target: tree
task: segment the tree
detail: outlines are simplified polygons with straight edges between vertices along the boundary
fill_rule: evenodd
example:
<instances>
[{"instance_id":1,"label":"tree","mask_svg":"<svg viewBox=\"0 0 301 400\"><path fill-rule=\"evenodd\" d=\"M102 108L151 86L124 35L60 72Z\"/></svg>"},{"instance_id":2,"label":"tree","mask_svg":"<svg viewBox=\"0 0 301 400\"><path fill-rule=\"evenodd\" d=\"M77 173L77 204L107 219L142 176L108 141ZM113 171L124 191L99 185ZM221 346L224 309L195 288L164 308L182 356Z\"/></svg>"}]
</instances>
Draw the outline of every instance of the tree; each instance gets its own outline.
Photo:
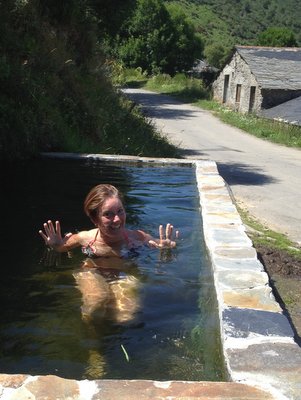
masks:
<instances>
[{"instance_id":1,"label":"tree","mask_svg":"<svg viewBox=\"0 0 301 400\"><path fill-rule=\"evenodd\" d=\"M177 72L186 71L192 67L194 61L202 56L203 51L204 47L203 42L200 35L196 33L193 25L189 22L184 14L176 7L171 6L168 8L170 15L171 21L173 25L174 29L174 43L172 49L170 49L170 60L171 68L173 65Z\"/></svg>"},{"instance_id":2,"label":"tree","mask_svg":"<svg viewBox=\"0 0 301 400\"><path fill-rule=\"evenodd\" d=\"M140 67L150 73L155 73L160 72L172 74L184 71L190 68L196 56L200 57L203 48L201 40L194 32L193 28L186 19L184 14L174 11L169 13L164 5L162 0L138 0L136 9L133 15L129 20L127 28L123 30L121 42L118 50L120 59L129 67Z\"/></svg>"},{"instance_id":3,"label":"tree","mask_svg":"<svg viewBox=\"0 0 301 400\"><path fill-rule=\"evenodd\" d=\"M100 36L107 35L112 39L118 33L125 20L129 18L135 8L136 0L89 0L89 4L96 16L98 21L98 25Z\"/></svg>"},{"instance_id":4,"label":"tree","mask_svg":"<svg viewBox=\"0 0 301 400\"><path fill-rule=\"evenodd\" d=\"M287 28L275 27L271 27L260 33L257 40L257 44L261 46L276 47L293 47L297 46L297 42L294 34L291 30Z\"/></svg>"},{"instance_id":5,"label":"tree","mask_svg":"<svg viewBox=\"0 0 301 400\"><path fill-rule=\"evenodd\" d=\"M212 44L207 46L206 46L204 50L204 55L209 65L213 66L217 68L221 68L228 54L228 51L220 44Z\"/></svg>"}]
</instances>

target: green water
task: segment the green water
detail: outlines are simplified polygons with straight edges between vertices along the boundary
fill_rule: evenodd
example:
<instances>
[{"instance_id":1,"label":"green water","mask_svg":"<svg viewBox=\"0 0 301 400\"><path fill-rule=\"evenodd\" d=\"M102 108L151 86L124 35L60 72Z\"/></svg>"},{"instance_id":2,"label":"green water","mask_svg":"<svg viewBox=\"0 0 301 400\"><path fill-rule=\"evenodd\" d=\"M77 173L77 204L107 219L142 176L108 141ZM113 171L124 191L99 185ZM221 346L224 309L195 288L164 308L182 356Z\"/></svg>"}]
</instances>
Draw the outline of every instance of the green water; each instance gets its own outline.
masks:
<instances>
[{"instance_id":1,"label":"green water","mask_svg":"<svg viewBox=\"0 0 301 400\"><path fill-rule=\"evenodd\" d=\"M123 166L90 161L37 160L31 163L1 169L2 266L0 296L2 306L0 336L0 371L4 373L55 374L62 377L78 379L144 379L167 380L224 380L225 376L220 344L218 315L212 276L203 241L194 171L189 167L153 167ZM181 233L177 249L165 252L146 248L140 249L138 257L128 261L123 275L133 279L136 283L131 295L139 305L126 321L120 322L109 316L90 322L83 321L81 313L82 299L72 274L79 270L84 257L79 250L74 252L70 258L65 254L59 255L46 251L38 231L47 219L60 219L64 232L93 228L83 212L82 205L86 193L96 184L106 182L118 186L124 194L128 226L145 230L157 237L158 224L172 223Z\"/></svg>"}]
</instances>

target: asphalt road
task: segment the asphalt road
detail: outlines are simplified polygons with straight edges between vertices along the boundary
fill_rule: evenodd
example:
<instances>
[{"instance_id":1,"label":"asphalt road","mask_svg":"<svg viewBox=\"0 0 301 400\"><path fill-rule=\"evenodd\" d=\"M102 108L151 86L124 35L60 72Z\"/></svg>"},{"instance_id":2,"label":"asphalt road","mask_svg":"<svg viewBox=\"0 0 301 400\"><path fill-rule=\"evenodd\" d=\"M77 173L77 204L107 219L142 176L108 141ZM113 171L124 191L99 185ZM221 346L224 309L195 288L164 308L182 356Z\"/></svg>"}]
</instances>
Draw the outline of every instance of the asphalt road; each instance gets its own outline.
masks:
<instances>
[{"instance_id":1,"label":"asphalt road","mask_svg":"<svg viewBox=\"0 0 301 400\"><path fill-rule=\"evenodd\" d=\"M207 111L188 104L181 103L169 97L139 89L126 89L125 93L137 103L141 105L144 114L151 118L159 130L173 143L182 149L186 157L197 159L207 159L214 160L217 164L220 174L229 185L237 202L247 208L251 215L255 217L272 229L285 234L294 241L301 245L301 151L283 146L270 143L247 134L236 128L226 125Z\"/></svg>"}]
</instances>

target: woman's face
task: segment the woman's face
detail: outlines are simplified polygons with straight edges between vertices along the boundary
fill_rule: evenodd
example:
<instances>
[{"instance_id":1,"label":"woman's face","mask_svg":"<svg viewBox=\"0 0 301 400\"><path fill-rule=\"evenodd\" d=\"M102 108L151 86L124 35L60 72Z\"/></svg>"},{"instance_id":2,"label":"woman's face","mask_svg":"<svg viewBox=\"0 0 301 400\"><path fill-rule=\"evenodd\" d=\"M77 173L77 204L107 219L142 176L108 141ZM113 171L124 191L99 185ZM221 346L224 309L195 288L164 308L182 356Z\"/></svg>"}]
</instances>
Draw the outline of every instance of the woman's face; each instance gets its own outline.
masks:
<instances>
[{"instance_id":1,"label":"woman's face","mask_svg":"<svg viewBox=\"0 0 301 400\"><path fill-rule=\"evenodd\" d=\"M126 219L126 215L125 210L121 201L118 197L107 198L100 209L99 214L99 229L103 235L113 239L114 238L117 240L122 237L123 230L125 226Z\"/></svg>"}]
</instances>

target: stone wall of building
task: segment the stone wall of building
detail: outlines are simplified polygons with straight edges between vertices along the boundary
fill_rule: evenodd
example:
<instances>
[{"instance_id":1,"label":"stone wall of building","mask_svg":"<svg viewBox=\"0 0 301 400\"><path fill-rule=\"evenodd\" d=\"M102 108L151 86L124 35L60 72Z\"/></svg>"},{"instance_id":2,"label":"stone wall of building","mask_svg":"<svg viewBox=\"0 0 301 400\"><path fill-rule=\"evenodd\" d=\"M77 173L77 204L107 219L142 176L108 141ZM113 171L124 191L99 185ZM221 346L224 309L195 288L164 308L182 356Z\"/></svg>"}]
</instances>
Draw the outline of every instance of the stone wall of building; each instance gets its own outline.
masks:
<instances>
[{"instance_id":1,"label":"stone wall of building","mask_svg":"<svg viewBox=\"0 0 301 400\"><path fill-rule=\"evenodd\" d=\"M262 97L260 89L256 80L249 67L241 57L236 52L228 65L227 64L213 84L213 93L214 99L225 104L234 109L243 113L251 111L252 112L257 112L261 110ZM225 82L229 79L228 86L228 91L226 96ZM253 100L250 106L251 92L253 89Z\"/></svg>"}]
</instances>

